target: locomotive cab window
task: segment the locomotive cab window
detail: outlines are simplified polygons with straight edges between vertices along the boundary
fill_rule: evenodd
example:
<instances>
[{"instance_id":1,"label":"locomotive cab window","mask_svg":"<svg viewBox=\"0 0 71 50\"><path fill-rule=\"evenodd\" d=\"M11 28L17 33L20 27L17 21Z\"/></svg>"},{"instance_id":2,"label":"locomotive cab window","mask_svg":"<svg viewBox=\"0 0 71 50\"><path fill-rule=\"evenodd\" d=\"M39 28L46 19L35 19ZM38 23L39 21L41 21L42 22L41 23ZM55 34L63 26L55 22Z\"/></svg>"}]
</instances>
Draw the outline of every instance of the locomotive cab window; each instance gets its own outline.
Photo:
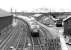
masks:
<instances>
[{"instance_id":1,"label":"locomotive cab window","mask_svg":"<svg viewBox=\"0 0 71 50\"><path fill-rule=\"evenodd\" d=\"M62 20L57 20L56 23L56 27L62 27Z\"/></svg>"},{"instance_id":2,"label":"locomotive cab window","mask_svg":"<svg viewBox=\"0 0 71 50\"><path fill-rule=\"evenodd\" d=\"M39 37L39 30L35 31L32 31L31 34L32 37Z\"/></svg>"}]
</instances>

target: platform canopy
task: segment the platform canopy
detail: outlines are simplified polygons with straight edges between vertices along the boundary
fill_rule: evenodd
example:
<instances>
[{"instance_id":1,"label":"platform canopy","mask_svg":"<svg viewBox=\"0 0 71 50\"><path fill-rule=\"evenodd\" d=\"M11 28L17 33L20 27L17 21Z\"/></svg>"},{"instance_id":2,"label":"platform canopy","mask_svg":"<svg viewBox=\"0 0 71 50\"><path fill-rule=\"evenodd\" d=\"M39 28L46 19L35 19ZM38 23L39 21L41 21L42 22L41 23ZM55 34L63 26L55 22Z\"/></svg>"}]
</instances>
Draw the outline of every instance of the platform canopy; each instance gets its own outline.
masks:
<instances>
[{"instance_id":1,"label":"platform canopy","mask_svg":"<svg viewBox=\"0 0 71 50\"><path fill-rule=\"evenodd\" d=\"M11 14L11 13L6 11L2 9L0 9L0 17L10 16Z\"/></svg>"}]
</instances>

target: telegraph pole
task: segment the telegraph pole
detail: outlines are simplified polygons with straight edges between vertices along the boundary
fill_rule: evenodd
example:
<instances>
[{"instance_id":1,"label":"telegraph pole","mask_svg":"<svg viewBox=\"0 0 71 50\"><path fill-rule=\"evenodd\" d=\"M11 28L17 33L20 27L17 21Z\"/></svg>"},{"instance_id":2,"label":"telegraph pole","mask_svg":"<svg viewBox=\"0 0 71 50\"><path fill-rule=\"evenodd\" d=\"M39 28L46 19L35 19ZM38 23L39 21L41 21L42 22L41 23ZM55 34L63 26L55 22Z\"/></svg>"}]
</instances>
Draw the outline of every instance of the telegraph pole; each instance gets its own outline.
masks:
<instances>
[{"instance_id":1,"label":"telegraph pole","mask_svg":"<svg viewBox=\"0 0 71 50\"><path fill-rule=\"evenodd\" d=\"M13 9L11 7L11 15L13 15Z\"/></svg>"},{"instance_id":2,"label":"telegraph pole","mask_svg":"<svg viewBox=\"0 0 71 50\"><path fill-rule=\"evenodd\" d=\"M16 26L17 25L16 14L16 8L14 12L12 12L13 16L13 24L11 25Z\"/></svg>"}]
</instances>

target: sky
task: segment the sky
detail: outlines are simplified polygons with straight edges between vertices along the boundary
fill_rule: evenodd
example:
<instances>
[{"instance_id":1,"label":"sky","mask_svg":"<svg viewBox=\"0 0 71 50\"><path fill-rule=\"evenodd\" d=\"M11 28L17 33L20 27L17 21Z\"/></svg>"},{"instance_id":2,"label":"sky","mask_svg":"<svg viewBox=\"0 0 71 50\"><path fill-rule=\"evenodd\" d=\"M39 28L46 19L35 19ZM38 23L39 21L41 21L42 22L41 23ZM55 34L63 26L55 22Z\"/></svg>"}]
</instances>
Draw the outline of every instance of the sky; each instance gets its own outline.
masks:
<instances>
[{"instance_id":1,"label":"sky","mask_svg":"<svg viewBox=\"0 0 71 50\"><path fill-rule=\"evenodd\" d=\"M71 1L69 0L0 0L0 8L6 10L7 11L11 11L11 7L12 8L14 12L16 8L16 11L30 11L40 8L47 8L52 10L50 11L71 11L71 7L70 4L71 6Z\"/></svg>"}]
</instances>

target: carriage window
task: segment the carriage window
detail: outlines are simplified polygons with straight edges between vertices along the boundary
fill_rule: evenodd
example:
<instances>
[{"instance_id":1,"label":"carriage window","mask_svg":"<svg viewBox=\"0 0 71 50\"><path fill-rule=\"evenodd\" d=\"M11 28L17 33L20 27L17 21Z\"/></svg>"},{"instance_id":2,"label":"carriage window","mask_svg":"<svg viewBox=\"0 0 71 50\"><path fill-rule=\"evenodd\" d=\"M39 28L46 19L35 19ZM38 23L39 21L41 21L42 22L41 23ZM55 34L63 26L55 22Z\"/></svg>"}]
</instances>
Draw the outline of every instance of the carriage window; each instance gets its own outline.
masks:
<instances>
[{"instance_id":1,"label":"carriage window","mask_svg":"<svg viewBox=\"0 0 71 50\"><path fill-rule=\"evenodd\" d=\"M31 36L34 37L39 37L39 32L31 32Z\"/></svg>"}]
</instances>

